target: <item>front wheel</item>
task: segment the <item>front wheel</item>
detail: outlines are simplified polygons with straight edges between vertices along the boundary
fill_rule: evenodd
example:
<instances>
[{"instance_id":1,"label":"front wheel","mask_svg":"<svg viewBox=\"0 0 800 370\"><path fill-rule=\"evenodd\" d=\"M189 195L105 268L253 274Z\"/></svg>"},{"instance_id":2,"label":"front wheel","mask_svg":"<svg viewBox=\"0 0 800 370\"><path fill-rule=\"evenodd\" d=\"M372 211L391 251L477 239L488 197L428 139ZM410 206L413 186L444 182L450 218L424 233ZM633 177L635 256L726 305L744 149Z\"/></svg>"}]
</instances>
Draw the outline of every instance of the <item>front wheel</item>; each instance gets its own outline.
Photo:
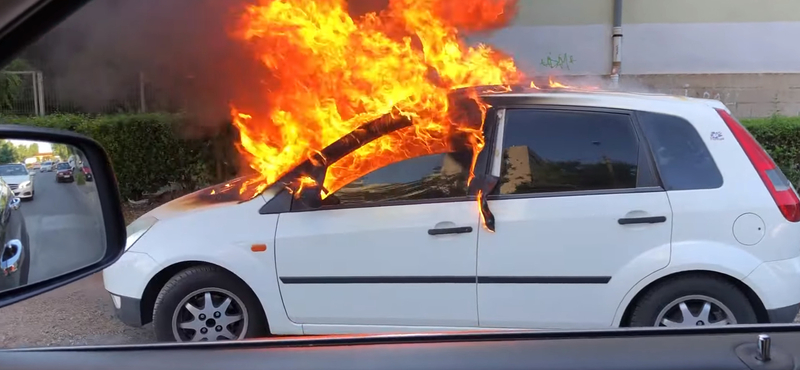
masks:
<instances>
[{"instance_id":1,"label":"front wheel","mask_svg":"<svg viewBox=\"0 0 800 370\"><path fill-rule=\"evenodd\" d=\"M194 266L178 273L162 288L156 300L153 312L153 321L156 337L159 342L181 342L235 340L264 336L268 334L267 322L259 301L255 295L244 282L222 269L214 266Z\"/></svg>"},{"instance_id":2,"label":"front wheel","mask_svg":"<svg viewBox=\"0 0 800 370\"><path fill-rule=\"evenodd\" d=\"M666 327L719 326L737 324L757 324L757 318L755 311L746 295L736 286L730 282L720 277L701 275L688 275L665 281L655 286L635 303L628 326L637 327L645 327L649 326Z\"/></svg>"}]
</instances>

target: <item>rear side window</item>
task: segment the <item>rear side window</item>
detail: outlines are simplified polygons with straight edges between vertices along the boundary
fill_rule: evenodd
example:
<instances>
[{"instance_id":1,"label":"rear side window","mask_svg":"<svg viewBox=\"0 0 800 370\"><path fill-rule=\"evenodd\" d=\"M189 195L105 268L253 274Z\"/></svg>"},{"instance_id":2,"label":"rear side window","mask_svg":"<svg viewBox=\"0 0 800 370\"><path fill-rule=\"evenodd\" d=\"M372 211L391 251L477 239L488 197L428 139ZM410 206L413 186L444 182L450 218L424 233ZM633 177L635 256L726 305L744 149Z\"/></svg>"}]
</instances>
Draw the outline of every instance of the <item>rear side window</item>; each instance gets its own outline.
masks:
<instances>
[{"instance_id":1,"label":"rear side window","mask_svg":"<svg viewBox=\"0 0 800 370\"><path fill-rule=\"evenodd\" d=\"M611 113L554 111L527 109L507 109L503 136L503 153L499 191L500 195L637 188L639 154L639 143L629 115Z\"/></svg>"},{"instance_id":2,"label":"rear side window","mask_svg":"<svg viewBox=\"0 0 800 370\"><path fill-rule=\"evenodd\" d=\"M722 187L723 179L708 149L696 129L686 120L680 117L657 113L647 112L638 112L637 116L646 138L650 145L664 186L666 190L712 189Z\"/></svg>"}]
</instances>

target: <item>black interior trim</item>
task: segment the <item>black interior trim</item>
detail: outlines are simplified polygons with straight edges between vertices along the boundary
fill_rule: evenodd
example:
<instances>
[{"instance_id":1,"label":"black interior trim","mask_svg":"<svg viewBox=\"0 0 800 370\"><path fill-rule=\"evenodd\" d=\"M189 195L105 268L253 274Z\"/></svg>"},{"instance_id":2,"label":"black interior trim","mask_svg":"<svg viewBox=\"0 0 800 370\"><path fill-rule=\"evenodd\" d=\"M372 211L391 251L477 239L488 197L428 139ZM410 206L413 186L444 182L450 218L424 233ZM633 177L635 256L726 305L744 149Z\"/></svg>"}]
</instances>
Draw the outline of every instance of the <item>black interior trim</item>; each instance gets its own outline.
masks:
<instances>
[{"instance_id":1,"label":"black interior trim","mask_svg":"<svg viewBox=\"0 0 800 370\"><path fill-rule=\"evenodd\" d=\"M404 335L299 337L225 342L76 347L55 347L4 350L0 369L32 370L159 369L189 368L197 370L216 370L233 366L271 370L396 370L419 369L442 370L480 370L493 369L558 370L562 369L605 370L718 369L722 370L775 369L795 369L800 351L800 328L796 326L767 326L743 325L717 328L659 329L651 328L602 331L514 331L490 333L472 333ZM753 361L755 344L759 334L768 334L772 342L772 361L766 364Z\"/></svg>"},{"instance_id":2,"label":"black interior trim","mask_svg":"<svg viewBox=\"0 0 800 370\"><path fill-rule=\"evenodd\" d=\"M33 5L11 22L0 27L0 48L2 52L0 58L0 65L4 66L8 63L19 53L88 2L90 0L42 0Z\"/></svg>"}]
</instances>

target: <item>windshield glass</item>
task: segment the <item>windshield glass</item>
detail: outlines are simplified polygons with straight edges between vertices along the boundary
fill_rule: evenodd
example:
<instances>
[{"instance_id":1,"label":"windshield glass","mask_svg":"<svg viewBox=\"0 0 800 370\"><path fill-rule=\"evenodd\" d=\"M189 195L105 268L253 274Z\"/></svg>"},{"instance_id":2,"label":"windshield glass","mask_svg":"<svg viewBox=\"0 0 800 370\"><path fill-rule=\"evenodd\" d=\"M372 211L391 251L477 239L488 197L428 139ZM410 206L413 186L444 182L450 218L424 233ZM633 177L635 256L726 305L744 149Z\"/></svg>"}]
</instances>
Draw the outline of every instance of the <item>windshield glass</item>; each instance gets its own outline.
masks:
<instances>
[{"instance_id":1,"label":"windshield glass","mask_svg":"<svg viewBox=\"0 0 800 370\"><path fill-rule=\"evenodd\" d=\"M0 75L0 117L29 126L65 129L98 141L109 155L128 234L127 253L104 271L34 299L0 309L1 347L14 347L234 340L271 336L517 329L554 330L689 327L800 322L800 196L800 54L794 46L800 20L800 8L796 0L770 0L771 8L733 0L720 12L720 2L587 2L496 0L319 0L137 1L93 0L13 58ZM104 163L97 167L78 149L64 144L0 140L0 176L30 175L6 188L19 197L29 239L42 241L30 258L30 282L43 278L85 247L61 231L67 225L95 225L68 210L76 205L98 206L88 197L111 178Z\"/></svg>"},{"instance_id":2,"label":"windshield glass","mask_svg":"<svg viewBox=\"0 0 800 370\"><path fill-rule=\"evenodd\" d=\"M0 176L19 176L28 175L28 170L24 165L18 164L8 164L4 165L0 165Z\"/></svg>"}]
</instances>

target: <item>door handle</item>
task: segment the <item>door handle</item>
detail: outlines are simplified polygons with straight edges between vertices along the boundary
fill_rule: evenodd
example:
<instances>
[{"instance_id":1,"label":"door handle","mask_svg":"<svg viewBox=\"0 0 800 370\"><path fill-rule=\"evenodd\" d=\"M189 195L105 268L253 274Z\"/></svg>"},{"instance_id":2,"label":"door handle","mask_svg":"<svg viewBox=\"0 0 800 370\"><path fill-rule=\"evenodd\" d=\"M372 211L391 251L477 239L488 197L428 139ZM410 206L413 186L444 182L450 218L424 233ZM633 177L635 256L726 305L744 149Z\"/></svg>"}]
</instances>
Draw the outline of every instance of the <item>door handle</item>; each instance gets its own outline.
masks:
<instances>
[{"instance_id":1,"label":"door handle","mask_svg":"<svg viewBox=\"0 0 800 370\"><path fill-rule=\"evenodd\" d=\"M471 233L474 228L467 226L465 227L441 228L428 229L428 235L437 235L454 234Z\"/></svg>"},{"instance_id":2,"label":"door handle","mask_svg":"<svg viewBox=\"0 0 800 370\"><path fill-rule=\"evenodd\" d=\"M5 277L19 269L18 263L23 250L23 246L19 239L14 239L7 242L4 246L0 260L0 270L1 268Z\"/></svg>"},{"instance_id":3,"label":"door handle","mask_svg":"<svg viewBox=\"0 0 800 370\"><path fill-rule=\"evenodd\" d=\"M641 224L648 224L661 223L666 222L667 218L664 216L653 216L651 217L643 217L625 218L621 218L617 220L620 225Z\"/></svg>"}]
</instances>

